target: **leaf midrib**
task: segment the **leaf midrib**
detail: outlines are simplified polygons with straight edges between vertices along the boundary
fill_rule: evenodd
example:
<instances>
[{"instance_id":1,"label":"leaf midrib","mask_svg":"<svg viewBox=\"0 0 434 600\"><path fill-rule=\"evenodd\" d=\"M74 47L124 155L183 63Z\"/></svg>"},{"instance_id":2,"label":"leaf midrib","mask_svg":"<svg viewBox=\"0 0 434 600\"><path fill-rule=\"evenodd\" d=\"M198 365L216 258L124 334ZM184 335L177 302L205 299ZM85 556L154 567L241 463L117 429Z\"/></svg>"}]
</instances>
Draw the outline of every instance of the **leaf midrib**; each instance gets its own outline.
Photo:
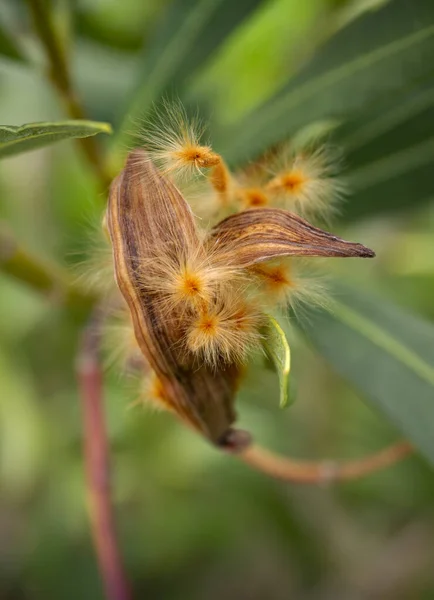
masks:
<instances>
[{"instance_id":1,"label":"leaf midrib","mask_svg":"<svg viewBox=\"0 0 434 600\"><path fill-rule=\"evenodd\" d=\"M72 124L70 126L63 124L59 130L42 132L43 133L36 133L31 135L19 137L10 141L2 142L0 140L0 151L11 146L30 140L43 138L50 136L58 136L65 132L70 132L77 127L89 127L88 135L81 135L77 137L87 137L97 133L110 133L111 129L108 124L102 125L101 127L94 125L86 125L82 122L80 125ZM24 126L17 129L6 126L2 126L1 129L7 130L13 133L25 133ZM63 127L65 131L61 131Z\"/></svg>"}]
</instances>

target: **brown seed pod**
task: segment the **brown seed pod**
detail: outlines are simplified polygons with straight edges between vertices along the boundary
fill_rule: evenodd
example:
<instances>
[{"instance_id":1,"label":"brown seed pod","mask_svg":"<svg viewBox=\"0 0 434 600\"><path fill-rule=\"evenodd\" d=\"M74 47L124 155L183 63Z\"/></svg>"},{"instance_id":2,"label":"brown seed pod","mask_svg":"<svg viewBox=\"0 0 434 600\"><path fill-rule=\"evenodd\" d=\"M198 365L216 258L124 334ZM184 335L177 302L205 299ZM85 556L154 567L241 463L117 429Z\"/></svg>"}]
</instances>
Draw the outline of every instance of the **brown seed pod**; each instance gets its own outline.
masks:
<instances>
[{"instance_id":1,"label":"brown seed pod","mask_svg":"<svg viewBox=\"0 0 434 600\"><path fill-rule=\"evenodd\" d=\"M161 176L144 151L136 150L129 155L125 168L112 184L108 206L107 223L112 242L116 280L131 312L135 334L139 345L164 387L166 401L179 416L215 443L224 445L226 439L236 439L236 434L230 429L235 417L233 405L238 373L236 365L222 364L218 370L205 365L199 367L192 361L187 365L178 343L182 333L179 329L176 317L168 319L159 295L147 293L141 284L140 264L166 253L186 253L192 248L200 248L200 242L192 214L188 205L176 188L168 179Z\"/></svg>"}]
</instances>

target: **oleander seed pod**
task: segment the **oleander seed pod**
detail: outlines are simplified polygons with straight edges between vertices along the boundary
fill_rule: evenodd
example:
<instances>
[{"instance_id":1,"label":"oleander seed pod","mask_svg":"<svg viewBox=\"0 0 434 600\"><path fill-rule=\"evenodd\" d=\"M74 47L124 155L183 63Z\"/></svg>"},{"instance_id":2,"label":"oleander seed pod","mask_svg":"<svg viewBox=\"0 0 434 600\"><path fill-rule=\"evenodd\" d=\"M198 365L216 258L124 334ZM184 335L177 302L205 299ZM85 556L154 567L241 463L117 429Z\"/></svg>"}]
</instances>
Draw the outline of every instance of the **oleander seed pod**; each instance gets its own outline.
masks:
<instances>
[{"instance_id":1,"label":"oleander seed pod","mask_svg":"<svg viewBox=\"0 0 434 600\"><path fill-rule=\"evenodd\" d=\"M363 245L345 241L313 226L286 210L267 208L247 211L230 216L214 227L205 238L200 235L190 207L169 177L161 173L145 151L137 148L129 154L124 168L111 185L107 213L107 226L112 243L115 275L118 287L129 309L137 343L158 380L164 405L216 445L233 449L241 449L249 443L249 435L232 428L235 418L234 401L244 358L257 342L262 321L260 307L252 310L243 280L251 275L249 269L265 261L291 256L373 257L374 253Z\"/></svg>"}]
</instances>

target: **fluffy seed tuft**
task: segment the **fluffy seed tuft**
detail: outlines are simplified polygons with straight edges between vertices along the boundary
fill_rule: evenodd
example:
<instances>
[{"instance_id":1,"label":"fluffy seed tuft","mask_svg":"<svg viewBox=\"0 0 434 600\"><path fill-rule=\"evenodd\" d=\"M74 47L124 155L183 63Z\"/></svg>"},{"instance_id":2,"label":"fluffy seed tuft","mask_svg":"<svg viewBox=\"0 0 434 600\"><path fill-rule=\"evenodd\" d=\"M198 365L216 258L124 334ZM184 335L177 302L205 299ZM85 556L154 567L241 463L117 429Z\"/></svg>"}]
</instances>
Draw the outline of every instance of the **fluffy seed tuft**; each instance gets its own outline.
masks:
<instances>
[{"instance_id":1,"label":"fluffy seed tuft","mask_svg":"<svg viewBox=\"0 0 434 600\"><path fill-rule=\"evenodd\" d=\"M200 246L194 252L179 254L162 252L160 256L140 264L140 279L146 290L153 294L158 294L164 310L168 316L174 311L183 313L187 310L202 310L211 303L222 288L237 277L237 273L230 266L213 264L212 257Z\"/></svg>"},{"instance_id":2,"label":"fluffy seed tuft","mask_svg":"<svg viewBox=\"0 0 434 600\"><path fill-rule=\"evenodd\" d=\"M257 208L269 205L269 199L266 193L260 188L240 188L237 192L237 197L241 202L244 208Z\"/></svg>"},{"instance_id":3,"label":"fluffy seed tuft","mask_svg":"<svg viewBox=\"0 0 434 600\"><path fill-rule=\"evenodd\" d=\"M147 124L141 136L144 143L145 148L154 162L161 170L164 175L171 174L175 176L187 176L193 172L219 164L220 158L209 145L200 143L205 129L197 117L189 118L184 107L179 102L171 103L164 100L160 111L156 111L154 116Z\"/></svg>"},{"instance_id":4,"label":"fluffy seed tuft","mask_svg":"<svg viewBox=\"0 0 434 600\"><path fill-rule=\"evenodd\" d=\"M295 313L299 313L303 306L320 306L326 309L330 303L327 287L321 277L314 273L303 269L302 261L297 261L293 259L287 259L276 263L260 264L251 268L252 273L256 276L259 282L259 292L263 299L270 305L290 306Z\"/></svg>"},{"instance_id":5,"label":"fluffy seed tuft","mask_svg":"<svg viewBox=\"0 0 434 600\"><path fill-rule=\"evenodd\" d=\"M129 404L129 408L134 408L139 406L143 408L151 408L157 411L168 410L173 412L173 407L169 401L163 384L154 371L152 371L149 366L149 369L147 373L135 382L138 389L135 389L136 399Z\"/></svg>"},{"instance_id":6,"label":"fluffy seed tuft","mask_svg":"<svg viewBox=\"0 0 434 600\"><path fill-rule=\"evenodd\" d=\"M216 366L222 361L228 363L240 363L244 362L248 353L260 343L260 336L259 330L261 323L261 315L249 304L230 295L223 304L220 299L218 304L205 310L194 319L186 334L186 349L195 354L208 365Z\"/></svg>"},{"instance_id":7,"label":"fluffy seed tuft","mask_svg":"<svg viewBox=\"0 0 434 600\"><path fill-rule=\"evenodd\" d=\"M146 362L140 350L135 337L130 315L126 310L116 310L107 319L104 326L102 339L106 366L109 367L116 365L123 374L133 374L135 371L142 370L146 367Z\"/></svg>"},{"instance_id":8,"label":"fluffy seed tuft","mask_svg":"<svg viewBox=\"0 0 434 600\"><path fill-rule=\"evenodd\" d=\"M336 205L342 196L344 191L343 185L336 176L336 159L328 148L324 146L316 149L293 149L287 145L280 153L275 156L270 167L271 177L265 188L272 197L285 208L306 217L313 217L317 216L324 218L336 211Z\"/></svg>"}]
</instances>

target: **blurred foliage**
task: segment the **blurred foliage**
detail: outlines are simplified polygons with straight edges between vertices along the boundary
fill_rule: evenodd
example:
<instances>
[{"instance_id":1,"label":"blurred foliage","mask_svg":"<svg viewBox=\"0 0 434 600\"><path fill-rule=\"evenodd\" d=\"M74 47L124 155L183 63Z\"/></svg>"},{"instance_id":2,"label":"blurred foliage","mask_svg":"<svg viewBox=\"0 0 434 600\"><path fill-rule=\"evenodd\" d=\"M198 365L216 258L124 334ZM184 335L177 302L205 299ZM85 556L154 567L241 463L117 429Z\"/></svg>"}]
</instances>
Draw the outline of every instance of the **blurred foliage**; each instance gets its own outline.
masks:
<instances>
[{"instance_id":1,"label":"blurred foliage","mask_svg":"<svg viewBox=\"0 0 434 600\"><path fill-rule=\"evenodd\" d=\"M239 0L103 0L51 1L53 16L90 120L112 122L115 137L99 136L115 168L120 164L138 121L162 94L175 95L209 115L212 136L234 164L251 157L288 135L315 127L344 149L344 173L352 192L335 227L351 239L359 239L377 251L377 260L355 266L344 261L327 261L329 273L352 289L337 296L347 309L332 317L318 313L300 324L323 356L314 352L299 331L290 329L292 373L297 385L297 403L286 411L278 412L279 390L275 375L254 363L239 396L240 423L259 441L284 453L312 457L352 457L372 451L397 438L396 425L433 460L434 388L434 214L433 209L434 3L430 0L353 1ZM304 599L434 600L434 479L430 468L420 456L361 481L330 488L303 488L274 482L217 452L169 416L128 406L134 399L127 382L110 373L106 382L106 405L113 463L113 491L122 550L136 598L277 600ZM12 278L0 274L0 599L94 599L103 597L91 544L85 508L80 411L73 367L82 319ZM69 141L0 162L0 217L28 251L49 264L76 265L89 251L92 227L99 222L102 196L90 168ZM55 93L44 77L45 59L33 31L25 2L4 0L0 7L0 123L11 126L37 122L63 122L66 117Z\"/></svg>"}]
</instances>

